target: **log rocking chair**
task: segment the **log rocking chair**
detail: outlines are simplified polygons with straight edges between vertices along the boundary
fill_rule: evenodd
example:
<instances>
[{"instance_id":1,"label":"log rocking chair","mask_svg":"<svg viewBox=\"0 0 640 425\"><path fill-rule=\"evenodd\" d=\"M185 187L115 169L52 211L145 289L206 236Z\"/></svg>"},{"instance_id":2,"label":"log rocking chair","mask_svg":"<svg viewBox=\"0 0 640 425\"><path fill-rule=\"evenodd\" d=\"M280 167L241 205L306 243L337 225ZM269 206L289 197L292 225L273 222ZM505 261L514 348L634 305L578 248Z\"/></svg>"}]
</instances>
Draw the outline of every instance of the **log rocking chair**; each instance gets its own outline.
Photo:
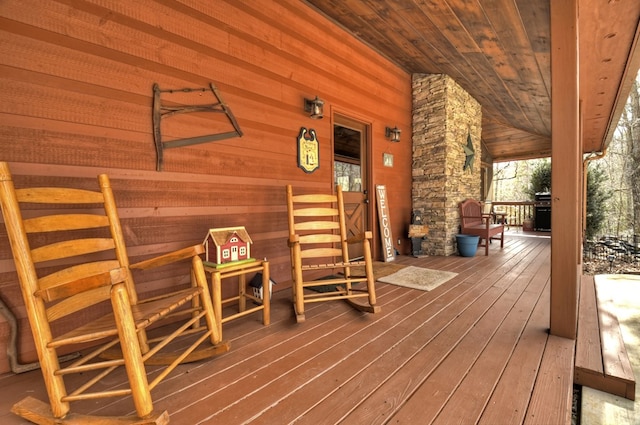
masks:
<instances>
[{"instance_id":1,"label":"log rocking chair","mask_svg":"<svg viewBox=\"0 0 640 425\"><path fill-rule=\"evenodd\" d=\"M100 191L55 187L15 188L8 164L0 161L0 202L26 310L49 399L49 405L29 396L13 405L12 412L36 424L141 424L163 424L169 421L167 412L154 412L150 392L180 363L204 359L228 351L229 347L220 337L200 255L203 249L201 244L133 264L129 261L110 183L106 175L98 176ZM174 292L144 300L137 297L131 269L144 270L173 263L181 260L190 261L191 284L182 285ZM109 417L70 412L70 402L131 395L136 415ZM59 356L78 349L89 352L72 362L61 364ZM104 379L110 372L122 371L115 379L125 385L106 389ZM171 330L155 329L147 335L148 328L170 317ZM146 367L151 364L164 366L154 367L151 375Z\"/></svg>"},{"instance_id":2,"label":"log rocking chair","mask_svg":"<svg viewBox=\"0 0 640 425\"><path fill-rule=\"evenodd\" d=\"M302 194L294 195L291 185L286 185L287 196L289 237L288 241L291 256L293 300L297 323L305 322L305 304L341 299L346 301L359 310L376 314L382 310L376 304L376 300L370 242L372 238L372 232L367 231L363 234L349 239L347 235L342 189L338 186L335 194ZM360 242L363 253L363 259L358 261L350 259L348 245ZM355 276L352 272L353 267L364 268L364 275ZM362 302L365 297L369 303Z\"/></svg>"}]
</instances>

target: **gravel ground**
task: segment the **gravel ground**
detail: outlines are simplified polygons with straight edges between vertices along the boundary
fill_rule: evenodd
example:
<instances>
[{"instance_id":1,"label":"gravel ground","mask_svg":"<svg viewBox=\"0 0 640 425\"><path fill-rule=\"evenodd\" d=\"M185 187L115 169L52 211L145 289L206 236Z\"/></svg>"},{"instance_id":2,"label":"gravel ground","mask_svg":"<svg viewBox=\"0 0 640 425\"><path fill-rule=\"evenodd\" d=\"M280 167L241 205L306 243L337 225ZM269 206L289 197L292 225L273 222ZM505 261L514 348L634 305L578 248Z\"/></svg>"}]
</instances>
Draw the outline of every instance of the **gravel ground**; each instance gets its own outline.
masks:
<instances>
[{"instance_id":1,"label":"gravel ground","mask_svg":"<svg viewBox=\"0 0 640 425\"><path fill-rule=\"evenodd\" d=\"M640 274L640 263L630 263L615 261L611 265L608 261L600 260L592 260L583 262L583 272L588 275L605 274Z\"/></svg>"},{"instance_id":2,"label":"gravel ground","mask_svg":"<svg viewBox=\"0 0 640 425\"><path fill-rule=\"evenodd\" d=\"M580 425L580 417L581 395L581 386L574 385L573 393L572 412L572 425Z\"/></svg>"}]
</instances>

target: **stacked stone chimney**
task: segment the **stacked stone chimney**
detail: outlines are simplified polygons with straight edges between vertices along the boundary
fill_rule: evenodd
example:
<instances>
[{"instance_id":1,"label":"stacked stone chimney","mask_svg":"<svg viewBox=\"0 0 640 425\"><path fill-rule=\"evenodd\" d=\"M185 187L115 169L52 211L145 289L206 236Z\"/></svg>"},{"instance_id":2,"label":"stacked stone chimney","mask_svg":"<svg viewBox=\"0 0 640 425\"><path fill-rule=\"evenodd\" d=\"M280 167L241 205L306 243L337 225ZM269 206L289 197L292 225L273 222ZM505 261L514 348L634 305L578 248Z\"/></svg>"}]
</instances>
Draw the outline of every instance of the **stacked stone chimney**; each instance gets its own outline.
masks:
<instances>
[{"instance_id":1,"label":"stacked stone chimney","mask_svg":"<svg viewBox=\"0 0 640 425\"><path fill-rule=\"evenodd\" d=\"M450 255L456 253L455 236L459 230L459 221L458 203L467 198L481 199L481 125L482 113L480 104L448 76L439 74L414 74L412 78L413 98L413 167L412 200L413 210L422 212L423 223L429 226L429 235L422 240L422 251L429 255ZM472 165L469 169L463 170L467 158L463 145L467 144L468 135L470 135L475 153Z\"/></svg>"}]
</instances>

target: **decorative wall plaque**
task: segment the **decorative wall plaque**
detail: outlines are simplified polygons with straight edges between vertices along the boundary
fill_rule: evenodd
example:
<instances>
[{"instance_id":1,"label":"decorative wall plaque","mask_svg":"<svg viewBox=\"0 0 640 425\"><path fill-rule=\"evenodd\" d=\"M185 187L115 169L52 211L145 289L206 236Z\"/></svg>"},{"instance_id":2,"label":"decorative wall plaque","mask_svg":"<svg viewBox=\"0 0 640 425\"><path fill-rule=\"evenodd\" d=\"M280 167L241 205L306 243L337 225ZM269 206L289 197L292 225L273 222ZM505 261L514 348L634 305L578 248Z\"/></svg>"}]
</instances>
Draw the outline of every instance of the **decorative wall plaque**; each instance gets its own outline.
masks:
<instances>
[{"instance_id":1,"label":"decorative wall plaque","mask_svg":"<svg viewBox=\"0 0 640 425\"><path fill-rule=\"evenodd\" d=\"M298 166L307 173L311 173L319 167L319 144L317 140L315 130L310 128L308 131L306 127L301 127L300 132L297 138L298 152ZM310 136L306 136L308 132Z\"/></svg>"},{"instance_id":2,"label":"decorative wall plaque","mask_svg":"<svg viewBox=\"0 0 640 425\"><path fill-rule=\"evenodd\" d=\"M383 153L383 165L386 167L393 167L394 162L394 158L393 154L387 153Z\"/></svg>"}]
</instances>

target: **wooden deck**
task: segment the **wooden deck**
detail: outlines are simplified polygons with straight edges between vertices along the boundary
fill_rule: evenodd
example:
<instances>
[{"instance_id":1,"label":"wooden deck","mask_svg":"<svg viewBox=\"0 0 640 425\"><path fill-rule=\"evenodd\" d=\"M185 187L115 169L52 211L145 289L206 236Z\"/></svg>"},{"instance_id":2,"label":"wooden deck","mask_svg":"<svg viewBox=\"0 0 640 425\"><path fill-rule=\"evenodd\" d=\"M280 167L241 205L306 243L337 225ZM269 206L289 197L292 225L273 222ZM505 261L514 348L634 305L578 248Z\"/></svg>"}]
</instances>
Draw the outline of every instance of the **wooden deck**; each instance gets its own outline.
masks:
<instances>
[{"instance_id":1,"label":"wooden deck","mask_svg":"<svg viewBox=\"0 0 640 425\"><path fill-rule=\"evenodd\" d=\"M295 422L303 424L384 424L474 423L485 424L570 424L575 341L548 336L549 315L550 239L508 235L503 251L494 242L487 257L398 257L396 263L458 272L457 276L429 293L377 282L377 292L383 313L375 315L358 313L340 301L315 305L307 310L306 323L295 324L288 290L277 292L272 303L272 325L263 327L258 313L224 325L224 336L233 344L230 352L210 361L182 366L153 392L156 410L169 410L172 424L224 423L284 424ZM27 395L46 400L39 370L27 373L0 377L0 424L21 424L20 419L8 412L12 404ZM133 411L129 398L72 405L74 410L109 415L123 415Z\"/></svg>"},{"instance_id":2,"label":"wooden deck","mask_svg":"<svg viewBox=\"0 0 640 425\"><path fill-rule=\"evenodd\" d=\"M581 284L578 326L578 333L576 341L575 375L573 381L577 384L586 386L635 401L636 382L633 368L631 364L610 294L611 289L607 288L607 280L602 276L583 276Z\"/></svg>"}]
</instances>

